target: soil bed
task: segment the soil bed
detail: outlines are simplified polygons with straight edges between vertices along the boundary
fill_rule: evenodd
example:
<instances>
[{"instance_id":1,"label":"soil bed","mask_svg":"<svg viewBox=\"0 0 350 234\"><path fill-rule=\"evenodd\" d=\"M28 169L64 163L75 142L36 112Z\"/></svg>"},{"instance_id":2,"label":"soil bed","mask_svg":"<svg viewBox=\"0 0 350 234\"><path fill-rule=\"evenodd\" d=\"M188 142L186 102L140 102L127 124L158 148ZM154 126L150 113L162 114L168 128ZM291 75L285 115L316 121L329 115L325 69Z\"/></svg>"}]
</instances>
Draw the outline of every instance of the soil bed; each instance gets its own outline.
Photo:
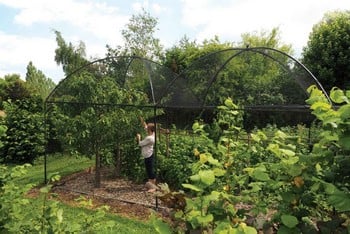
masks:
<instances>
[{"instance_id":1,"label":"soil bed","mask_svg":"<svg viewBox=\"0 0 350 234\"><path fill-rule=\"evenodd\" d=\"M101 171L101 184L100 188L95 188L94 181L95 173L88 170L72 174L63 178L53 186L51 192L56 194L55 199L72 206L79 206L77 199L83 196L88 199L91 199L94 207L99 207L105 205L109 206L109 212L117 214L121 216L141 220L148 220L152 210L162 211L165 208L161 206L161 202L151 193L149 193L143 184L137 184L122 178L112 178L111 173L107 168ZM38 188L31 191L28 195L35 196L38 194Z\"/></svg>"}]
</instances>

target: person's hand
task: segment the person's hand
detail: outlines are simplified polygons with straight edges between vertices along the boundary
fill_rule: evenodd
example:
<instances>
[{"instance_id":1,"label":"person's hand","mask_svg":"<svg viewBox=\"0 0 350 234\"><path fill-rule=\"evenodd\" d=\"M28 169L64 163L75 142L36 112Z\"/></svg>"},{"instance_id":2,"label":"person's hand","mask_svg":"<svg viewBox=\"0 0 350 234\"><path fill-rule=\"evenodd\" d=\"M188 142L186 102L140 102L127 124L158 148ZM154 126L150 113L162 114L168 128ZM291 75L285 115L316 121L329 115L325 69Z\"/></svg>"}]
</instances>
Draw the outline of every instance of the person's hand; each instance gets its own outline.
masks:
<instances>
[{"instance_id":1,"label":"person's hand","mask_svg":"<svg viewBox=\"0 0 350 234\"><path fill-rule=\"evenodd\" d=\"M145 129L146 127L147 129L147 124L141 116L139 117L140 119L141 123Z\"/></svg>"},{"instance_id":2,"label":"person's hand","mask_svg":"<svg viewBox=\"0 0 350 234\"><path fill-rule=\"evenodd\" d=\"M137 140L140 141L141 139L141 135L138 133L136 136Z\"/></svg>"}]
</instances>

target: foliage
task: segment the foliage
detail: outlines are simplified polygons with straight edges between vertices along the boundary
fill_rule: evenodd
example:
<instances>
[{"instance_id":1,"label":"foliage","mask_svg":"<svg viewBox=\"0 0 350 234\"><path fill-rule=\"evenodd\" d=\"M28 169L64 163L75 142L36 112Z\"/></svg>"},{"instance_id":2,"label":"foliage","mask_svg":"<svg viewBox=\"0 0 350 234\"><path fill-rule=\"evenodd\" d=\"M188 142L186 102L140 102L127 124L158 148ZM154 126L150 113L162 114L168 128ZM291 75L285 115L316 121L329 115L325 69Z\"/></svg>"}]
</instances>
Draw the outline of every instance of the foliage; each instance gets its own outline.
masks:
<instances>
[{"instance_id":1,"label":"foliage","mask_svg":"<svg viewBox=\"0 0 350 234\"><path fill-rule=\"evenodd\" d=\"M350 34L349 30L350 24L350 11L336 11L334 12L329 12L325 14L322 20L314 26L312 31L309 36L309 40L306 47L303 50L302 61L318 79L326 90L327 92L331 90L332 87L337 87L341 89L350 89L349 77L350 71L350 66L348 62L350 58Z\"/></svg>"},{"instance_id":2,"label":"foliage","mask_svg":"<svg viewBox=\"0 0 350 234\"><path fill-rule=\"evenodd\" d=\"M239 46L244 47L248 46L249 47L263 47L274 48L282 51L288 54L292 54L292 50L291 45L285 44L284 45L281 41L279 28L274 28L270 31L267 31L263 30L257 33L245 33L241 36L243 40L239 43Z\"/></svg>"},{"instance_id":3,"label":"foliage","mask_svg":"<svg viewBox=\"0 0 350 234\"><path fill-rule=\"evenodd\" d=\"M6 135L6 133L7 127L4 125L0 125L0 139ZM2 140L0 140L0 150L4 145L4 144Z\"/></svg>"},{"instance_id":4,"label":"foliage","mask_svg":"<svg viewBox=\"0 0 350 234\"><path fill-rule=\"evenodd\" d=\"M26 80L26 84L31 92L32 95L36 95L40 96L43 100L45 100L47 96L48 96L55 86L55 84L51 79L46 77L43 73L43 72L39 70L34 66L32 62L29 62L28 66L27 67Z\"/></svg>"},{"instance_id":5,"label":"foliage","mask_svg":"<svg viewBox=\"0 0 350 234\"><path fill-rule=\"evenodd\" d=\"M2 137L2 141L4 146L1 150L1 160L3 161L17 163L32 163L34 159L44 153L45 144L44 131L45 133L44 117L42 111L41 99L30 98L32 99L19 100L11 102L11 101L5 103L6 118L4 120L4 124L7 127L6 136Z\"/></svg>"},{"instance_id":6,"label":"foliage","mask_svg":"<svg viewBox=\"0 0 350 234\"><path fill-rule=\"evenodd\" d=\"M131 107L148 104L147 94L136 90L127 89L123 88L124 82L119 82L119 76L115 77L115 69L113 61L110 63L93 63L81 70L72 71L87 63L84 58L84 47L75 49L71 44L67 45L58 32L56 33L59 47L56 51L56 60L68 68L70 73L69 78L64 80L59 84L60 88L56 90L49 99L61 103L49 106L50 110L54 110L57 115L49 117L54 129L57 129L57 133L63 146L66 150L74 150L89 157L95 157L96 161L96 170L95 185L98 187L100 183L100 168L102 163L113 164L117 167L116 175L120 175L122 169L121 164L128 170L135 169L136 172L140 171L140 163L132 164L135 160L140 158L132 155L138 155L135 149L136 145L134 139L136 132L140 129L139 116L148 117L149 110L142 112L142 110ZM140 173L136 173L135 177L139 178ZM125 77L121 78L125 81Z\"/></svg>"},{"instance_id":7,"label":"foliage","mask_svg":"<svg viewBox=\"0 0 350 234\"><path fill-rule=\"evenodd\" d=\"M165 56L162 61L162 64L170 68L174 72L179 74L183 72L188 68L189 68L191 64L199 58L213 52L225 49L231 48L233 44L229 43L222 43L217 36L212 39L206 40L202 43L198 43L195 41L191 41L185 36L180 40L178 44L170 48L165 51Z\"/></svg>"},{"instance_id":8,"label":"foliage","mask_svg":"<svg viewBox=\"0 0 350 234\"><path fill-rule=\"evenodd\" d=\"M58 115L52 119L54 125L59 135L64 148L71 150L75 150L91 158L95 156L97 173L102 162L106 163L127 162L126 169L131 171L133 167L129 160L136 145L134 139L136 132L140 129L139 116L143 116L147 118L147 113L135 108L129 107L128 104L136 105L148 102L144 94L136 91L131 92L119 87L117 83L111 78L107 76L99 77L98 77L93 70L75 74L65 82L59 91L65 92L58 98L64 102L60 105L56 105ZM99 186L99 173L96 174L96 186ZM117 103L122 103L127 106L122 107L117 105ZM131 150L130 155L127 155L127 150ZM115 103L117 106L110 106ZM137 159L140 157L132 157Z\"/></svg>"},{"instance_id":9,"label":"foliage","mask_svg":"<svg viewBox=\"0 0 350 234\"><path fill-rule=\"evenodd\" d=\"M14 178L19 177L25 173L26 169L29 165L18 166L9 170L5 165L0 165L0 232L7 230L13 233L15 232L19 233L22 231L21 228L30 224L28 219L31 214L27 209L27 213L23 210L30 204L28 199L23 198L23 194L33 186L30 183L24 186L20 186L16 185L13 181Z\"/></svg>"},{"instance_id":10,"label":"foliage","mask_svg":"<svg viewBox=\"0 0 350 234\"><path fill-rule=\"evenodd\" d=\"M79 44L79 45L75 47L72 43L67 44L59 31L55 31L57 45L58 47L55 51L55 61L58 65L62 65L63 70L66 76L67 76L77 69L84 65L88 62L85 58L86 55L85 50L86 50L85 45L81 40Z\"/></svg>"},{"instance_id":11,"label":"foliage","mask_svg":"<svg viewBox=\"0 0 350 234\"><path fill-rule=\"evenodd\" d=\"M14 181L15 178L20 177L26 173L26 169L30 165L17 166L9 170L6 166L0 165L1 176L0 179L1 183L0 192L0 232L13 233L74 233L81 232L92 233L111 232L116 225L116 223L110 220L104 221L107 207L100 207L94 214L89 214L82 212L77 213L74 219L67 219L62 208L58 202L49 200L49 193L52 186L50 184L40 189L42 204L38 207L27 198L24 197L25 193L32 187L32 183L25 186L18 186ZM82 197L81 204L86 207L92 205L91 201ZM53 182L59 179L59 176L55 175L50 179Z\"/></svg>"},{"instance_id":12,"label":"foliage","mask_svg":"<svg viewBox=\"0 0 350 234\"><path fill-rule=\"evenodd\" d=\"M154 233L154 230L150 224L117 216L109 213L105 208L101 207L100 211L95 211L96 207L91 207L94 203L83 196L76 200L78 205L73 206L55 202L57 195L49 191L51 185L56 183L55 181L48 187L43 188L38 198L34 198L26 195L27 191L35 185L41 184L43 180L43 159L37 159L33 166L27 165L13 167L0 165L0 220L5 219L9 222L6 229L0 224L0 233L10 233L4 230L18 230L21 227L21 232L16 231L11 233L44 233L37 231L38 227L34 227L38 222L47 224L47 226L43 226L44 230L51 228L63 230L65 226L67 231L59 233L77 233L86 232L88 228L90 233L123 233L127 234L132 233ZM57 172L63 175L68 175L72 173L83 169L91 165L93 161L89 160L85 157L71 156L49 155L47 163L48 173L52 175L50 178L57 178ZM109 230L103 226L113 224L113 230ZM78 227L81 230L74 232ZM13 212L9 210L17 209ZM58 221L62 218L62 222Z\"/></svg>"},{"instance_id":13,"label":"foliage","mask_svg":"<svg viewBox=\"0 0 350 234\"><path fill-rule=\"evenodd\" d=\"M227 151L227 147L221 148L220 145L216 146L209 140L208 135L204 129L204 125L197 122L193 124L193 131L204 139L207 144L200 145L192 151L194 155L198 160L190 165L192 173L187 182L182 184L185 189L189 191L187 195L182 195L185 202L185 206L178 206L174 215L175 220L185 223L185 226L181 225L177 225L174 229L178 232L196 230L202 233L257 233L254 227L247 226L244 220L244 212L240 212L236 209L235 205L237 201L236 197L230 193L229 185L223 183L227 174L229 174L226 169L228 164L225 160L228 156ZM225 105L220 107L222 111L218 122L226 124L225 133L229 133L226 138L221 138L220 142L227 142L228 136L232 136L232 134L237 134L240 128L229 123L230 119L234 122L239 120L240 113L234 110L238 107L230 99L225 102ZM171 197L179 199L180 193L175 192L171 194L161 194L160 199L166 197L168 201ZM156 224L160 228L160 224Z\"/></svg>"},{"instance_id":14,"label":"foliage","mask_svg":"<svg viewBox=\"0 0 350 234\"><path fill-rule=\"evenodd\" d=\"M162 139L158 141L158 153L157 174L158 180L163 181L170 185L172 189L180 189L182 183L186 182L191 174L191 165L196 162L196 158L193 154L193 149L202 149L214 143L206 137L199 136L195 134L175 129L171 129L169 139L169 145L166 144L166 139ZM166 147L170 147L167 150ZM166 153L168 150L168 156Z\"/></svg>"},{"instance_id":15,"label":"foliage","mask_svg":"<svg viewBox=\"0 0 350 234\"><path fill-rule=\"evenodd\" d=\"M30 97L30 91L23 80L21 80L19 75L15 74L12 75L6 75L3 80L2 78L0 81L0 94L1 106L3 109L3 102L9 100L15 101L18 100L26 99L26 98Z\"/></svg>"},{"instance_id":16,"label":"foliage","mask_svg":"<svg viewBox=\"0 0 350 234\"><path fill-rule=\"evenodd\" d=\"M154 61L158 61L162 56L162 47L159 39L155 38L154 33L156 32L158 23L156 18L153 17L143 9L141 10L143 11L136 15L132 15L125 29L122 30L122 34L125 43L124 47L127 55L134 55L149 59Z\"/></svg>"},{"instance_id":17,"label":"foliage","mask_svg":"<svg viewBox=\"0 0 350 234\"><path fill-rule=\"evenodd\" d=\"M275 111L267 112L264 110L273 105L303 105L307 95L305 91L306 87L301 87L305 82L309 82L308 77L304 70L300 69L298 64L287 55L292 53L291 45L281 43L279 36L279 30L276 28L270 31L264 31L259 34L246 34L242 35L242 42L237 44L237 48L232 48L233 43L223 43L216 37L211 40L206 40L201 44L190 41L185 37L176 45L166 51L166 56L162 63L173 71L180 74L181 80L192 93L195 100L200 105L217 106L224 102L226 98L231 97L239 104L249 109L249 107L255 108L263 105L264 111L250 111L245 113L246 127L257 125L264 126L268 123L285 124L293 124L301 119L305 123L311 119L305 120L305 115L298 113L293 113L293 116L281 113L277 115ZM249 47L263 47L272 48L265 50L261 49L257 51ZM205 122L210 122L212 119L204 119Z\"/></svg>"},{"instance_id":18,"label":"foliage","mask_svg":"<svg viewBox=\"0 0 350 234\"><path fill-rule=\"evenodd\" d=\"M331 91L330 98L335 104L340 105L336 108L332 107L331 103L328 103L324 96L319 90L314 87L310 87L309 91L311 95L308 101L314 114L322 123L323 130L320 135L320 139L318 143L313 146L313 153L322 159L319 164L322 169L328 171L328 173L322 172L324 179L328 182L334 183L338 187L348 187L350 183L349 170L348 171L350 160L349 156L350 148L350 129L349 120L350 96L349 91L345 92L334 87Z\"/></svg>"},{"instance_id":19,"label":"foliage","mask_svg":"<svg viewBox=\"0 0 350 234\"><path fill-rule=\"evenodd\" d=\"M301 139L303 133L299 126L298 135L290 135L278 129L269 129L269 138L264 131L258 130L251 134L251 141L248 143L237 141L235 136L243 134L242 129L238 126L240 114L235 111L239 108L228 99L220 109L218 122L223 121L225 126L219 139L217 146L209 151L193 151L199 158L197 163L192 164L192 175L189 182L183 185L185 189L190 189L190 193L183 196L186 202L186 206L178 211L174 218L186 223L186 229L190 230L199 228L206 231L223 227L233 229L243 225L249 220L248 224L258 229L271 229L278 228L278 233L300 233L336 230L345 233L349 217L349 205L348 156L348 113L349 93L334 88L330 96L334 102L344 104L340 107L334 110L321 91L312 86L309 90L311 94L307 102L311 105L313 112L323 123L319 138L310 154L308 144ZM203 124L194 123L194 130L198 133L206 135ZM179 195L175 192L163 196L178 199ZM267 213L272 217L262 221L257 218ZM239 202L246 205L237 207ZM226 201L220 204L220 200ZM245 206L250 207L248 211Z\"/></svg>"},{"instance_id":20,"label":"foliage","mask_svg":"<svg viewBox=\"0 0 350 234\"><path fill-rule=\"evenodd\" d=\"M234 76L239 79L238 86L234 87L238 92L237 98L232 97L237 102L245 105L252 104L290 104L303 103L306 97L306 96L295 81L297 74L283 72L283 66L288 68L288 63L291 62L288 57L282 54L270 52L274 59L266 59L266 57L259 54L250 54L248 53L242 54L234 68ZM242 35L242 41L240 44L241 47L265 47L278 50L286 54L292 54L292 50L291 45L281 43L279 28L275 28L270 31L262 31L258 34L246 33ZM248 93L248 100L242 102L242 99L246 98ZM255 64L252 69L251 64Z\"/></svg>"}]
</instances>

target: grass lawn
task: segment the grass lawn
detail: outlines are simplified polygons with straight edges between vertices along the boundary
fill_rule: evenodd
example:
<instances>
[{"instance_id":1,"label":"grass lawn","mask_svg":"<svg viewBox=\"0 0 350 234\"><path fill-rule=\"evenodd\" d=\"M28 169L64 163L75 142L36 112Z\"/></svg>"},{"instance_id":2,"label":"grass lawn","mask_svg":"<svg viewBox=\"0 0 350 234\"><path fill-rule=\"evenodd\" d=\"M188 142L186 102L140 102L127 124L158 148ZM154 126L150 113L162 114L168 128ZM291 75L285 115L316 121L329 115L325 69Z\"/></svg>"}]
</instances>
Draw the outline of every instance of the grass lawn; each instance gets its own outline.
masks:
<instances>
[{"instance_id":1,"label":"grass lawn","mask_svg":"<svg viewBox=\"0 0 350 234\"><path fill-rule=\"evenodd\" d=\"M78 156L70 156L59 154L55 154L47 156L47 178L48 180L53 173L57 173L61 176L68 175L85 169L90 166L94 165L94 160L86 157ZM44 158L42 157L35 161L33 166L30 167L28 174L20 179L18 179L18 183L22 184L26 184L31 183L36 185L44 183Z\"/></svg>"},{"instance_id":2,"label":"grass lawn","mask_svg":"<svg viewBox=\"0 0 350 234\"><path fill-rule=\"evenodd\" d=\"M71 174L72 173L83 170L90 166L94 165L94 160L84 157L80 157L57 155L50 155L47 159L47 167L48 179L52 173L57 173L62 176ZM136 233L134 234L141 233L145 234L152 233L157 233L153 227L150 223L143 222L138 220L134 220L126 218L111 214L107 214L103 219L105 221L112 221L116 223L116 226L111 233L119 233L124 234ZM36 185L42 184L44 181L44 160L45 159L41 158L34 163L34 165L28 168L28 173L24 176L19 179L16 179L16 183L20 185L24 185L30 183ZM65 220L75 219L82 211L90 216L94 216L93 215L95 211L79 207L73 207L63 204L59 204L62 206ZM32 200L32 204L36 207L41 207L43 203L43 199L37 198Z\"/></svg>"}]
</instances>

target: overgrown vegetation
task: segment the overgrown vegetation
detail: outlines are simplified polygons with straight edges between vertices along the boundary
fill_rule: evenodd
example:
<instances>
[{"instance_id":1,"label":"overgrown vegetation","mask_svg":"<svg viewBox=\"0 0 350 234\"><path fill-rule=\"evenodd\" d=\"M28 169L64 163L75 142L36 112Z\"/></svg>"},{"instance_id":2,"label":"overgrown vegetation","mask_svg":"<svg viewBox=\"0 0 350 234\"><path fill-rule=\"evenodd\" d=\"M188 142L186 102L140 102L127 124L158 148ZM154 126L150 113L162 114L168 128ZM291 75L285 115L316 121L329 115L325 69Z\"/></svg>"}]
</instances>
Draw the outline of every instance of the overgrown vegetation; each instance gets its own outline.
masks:
<instances>
[{"instance_id":1,"label":"overgrown vegetation","mask_svg":"<svg viewBox=\"0 0 350 234\"><path fill-rule=\"evenodd\" d=\"M225 106L221 106L222 116L229 117L219 119L228 125L216 146L200 150L195 149L194 155L198 157L198 161L192 164L192 174L187 182L181 185L187 190L186 194L177 192L160 194L169 202L173 199L179 201L179 195L186 204L177 208L173 218L186 225L177 225L174 229L181 232L185 230L198 230L203 233L215 232L256 233L253 229L249 229L247 225L267 231L276 231L280 233L345 233L349 232L350 210L350 185L347 172L350 161L349 154L350 141L348 140L350 93L334 88L331 93L332 101L340 105L338 109L334 109L321 91L314 87L309 87L310 97L307 101L311 106L313 113L322 123L319 140L314 144L311 153L307 144L301 141L300 135L290 135L276 128L273 137L269 139L263 131L259 130L252 134L252 141L250 145L235 140L235 136L243 131L237 125L238 107L229 100L225 101ZM203 125L196 123L193 127L195 132L204 137L208 137ZM241 202L249 207L244 206L240 207ZM260 216L267 217L261 220ZM185 229L179 230L178 226Z\"/></svg>"},{"instance_id":2,"label":"overgrown vegetation","mask_svg":"<svg viewBox=\"0 0 350 234\"><path fill-rule=\"evenodd\" d=\"M62 204L49 198L56 194L50 194L51 185L47 184L40 189L40 196L37 198L29 198L24 195L36 184L42 183L42 163L36 162L37 166L31 166L27 164L10 168L3 165L0 166L0 233L116 233L154 233L153 228L148 224L138 221L134 221L108 214L108 207L101 207L96 210L91 210L93 204L91 200L81 197L79 203L80 207L71 207ZM51 170L59 169L63 174L72 172L74 166L76 170L84 167L84 158L80 158L76 160L77 164L72 164L70 168L66 167L67 157L59 157L52 161ZM50 181L54 181L59 179L58 173L51 173ZM65 167L58 168L58 164ZM38 176L38 171L40 167L40 176Z\"/></svg>"},{"instance_id":3,"label":"overgrown vegetation","mask_svg":"<svg viewBox=\"0 0 350 234\"><path fill-rule=\"evenodd\" d=\"M298 85L307 85L308 81L300 77L300 70L286 57L279 53L273 62L260 54L229 53L233 43L221 43L218 37L198 43L184 38L176 45L164 52L158 39L152 36L158 20L143 11L140 15L134 16L123 32L126 47L108 48L107 55L123 57L90 64L85 54L85 46L82 41L77 47L65 41L59 32L55 31L57 44L55 59L69 78L60 83L60 88L51 93L55 84L30 62L27 68L26 83L17 75L7 75L0 82L1 106L3 110L0 126L1 147L0 162L17 164L30 163L35 167L24 166L10 167L0 165L0 231L15 233L56 233L80 231L94 233L124 230L114 220L105 219L107 211L103 208L94 213L79 213L67 219L61 204L47 200L50 184L41 188L42 197L32 204L23 196L43 175L42 168L38 169L35 164L43 160L43 152L70 154L64 165L54 157L49 157L49 172L70 173L91 164L94 157L96 169L96 188L100 183L100 165L114 165L116 174L141 182L144 178L143 163L133 136L143 129L139 123L140 115L151 122L153 118L172 117L179 126L165 130L176 133L169 140L167 135L159 135L157 173L160 181L170 184L172 192L165 184L161 195L174 208L173 227L154 218L155 229L160 232L255 233L259 230L282 233L349 233L350 192L350 106L350 92L333 88L330 94L334 107L321 91L313 86L309 88L309 98ZM326 16L327 24L318 24L304 53L304 61L316 71L328 89L336 84L347 88L348 82L346 78L349 34L346 30L350 20L347 13ZM300 124L295 127L288 126L304 121L305 111L298 114L268 112L242 112L244 105L303 105L306 98L316 120L314 124L317 137L311 139L307 132L309 126ZM277 28L259 35L244 34L238 47L269 47L288 54L292 52L291 46L279 43ZM192 131L186 131L181 128L192 123L183 109L153 109L155 105L171 100L173 104L190 104L197 107L207 104L212 106L221 105L204 120L199 120L193 124ZM159 64L133 57L130 61L125 56L134 55L156 60ZM53 103L44 107L44 100L50 92ZM163 96L164 89L171 83L175 87ZM184 75L184 80L172 80L178 74ZM74 158L78 153L87 159ZM91 202L83 199L84 206ZM27 167L31 172L24 176ZM288 127L279 128L276 123ZM215 53L222 49L225 53ZM161 93L153 93L156 88ZM125 230L132 231L129 226Z\"/></svg>"}]
</instances>

